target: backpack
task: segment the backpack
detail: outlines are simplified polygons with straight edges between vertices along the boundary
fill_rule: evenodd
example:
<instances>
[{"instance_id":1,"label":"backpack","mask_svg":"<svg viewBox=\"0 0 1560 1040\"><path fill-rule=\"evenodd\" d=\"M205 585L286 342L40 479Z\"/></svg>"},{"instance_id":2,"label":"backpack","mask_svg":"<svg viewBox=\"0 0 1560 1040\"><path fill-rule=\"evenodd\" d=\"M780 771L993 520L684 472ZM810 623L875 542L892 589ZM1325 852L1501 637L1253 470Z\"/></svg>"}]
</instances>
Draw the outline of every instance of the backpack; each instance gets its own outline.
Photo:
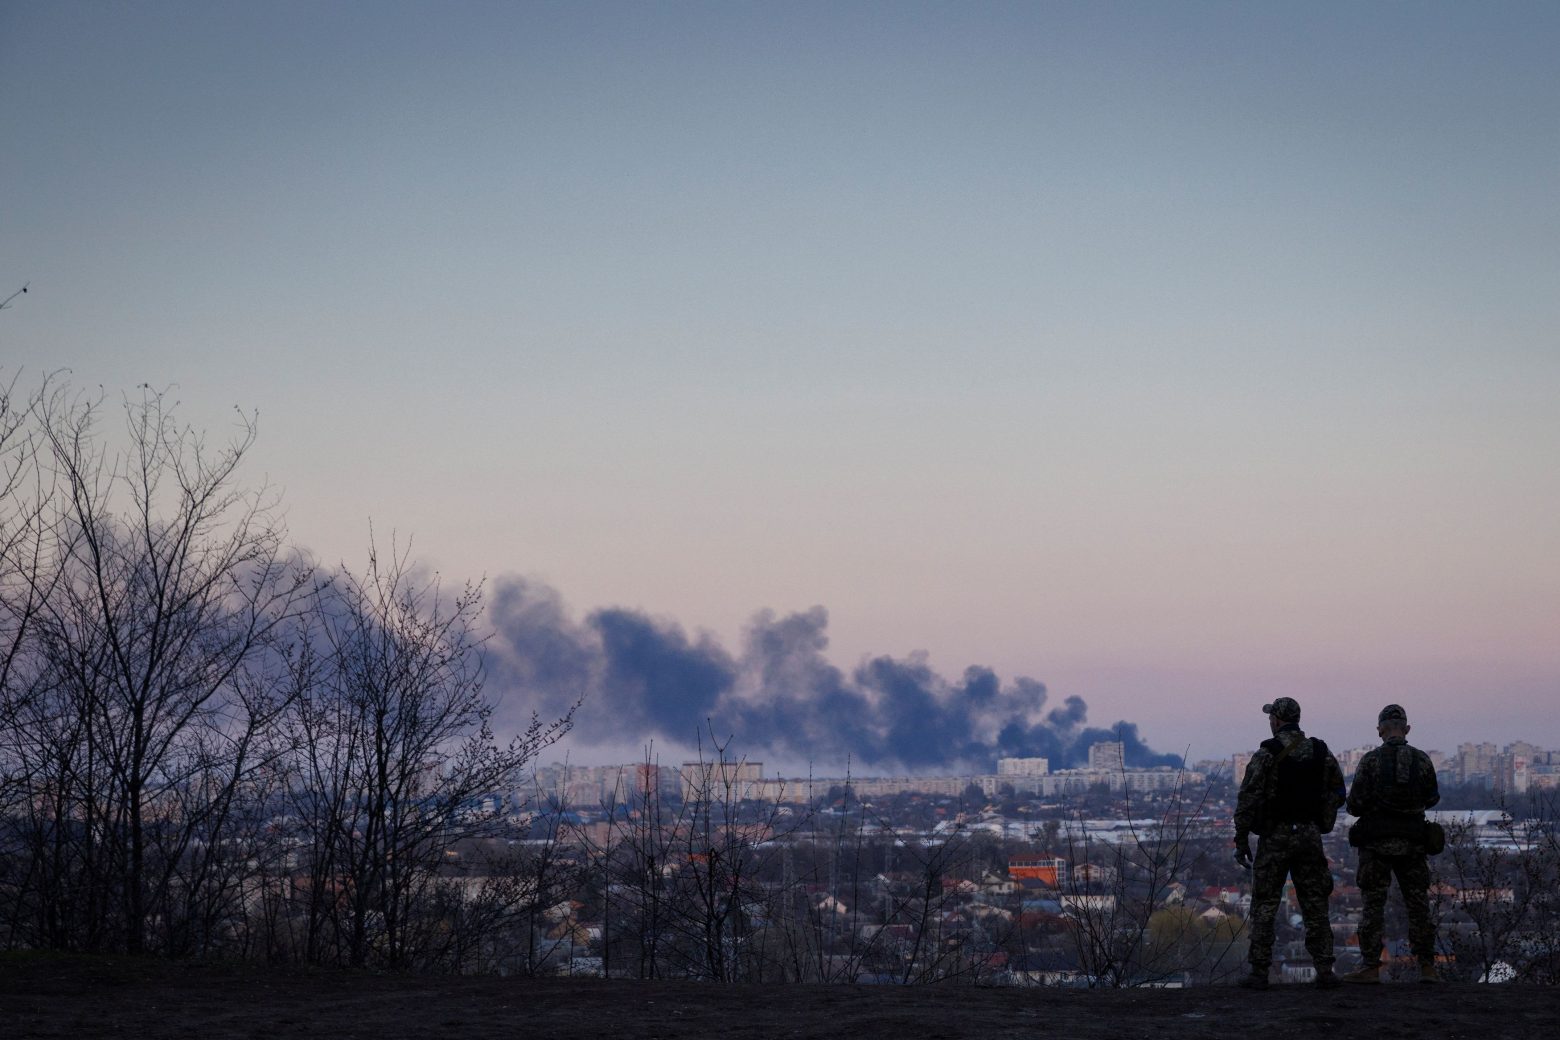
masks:
<instances>
[{"instance_id":1,"label":"backpack","mask_svg":"<svg viewBox=\"0 0 1560 1040\"><path fill-rule=\"evenodd\" d=\"M1441 824L1426 820L1419 793L1419 779L1422 768L1420 755L1408 746L1407 770L1400 772L1398 765L1400 757L1395 747L1392 754L1379 754L1377 780L1381 809L1364 817L1350 829L1349 843L1357 847L1368 847L1377 842L1396 839L1419 845L1426 855L1436 855L1445 849L1446 833Z\"/></svg>"},{"instance_id":2,"label":"backpack","mask_svg":"<svg viewBox=\"0 0 1560 1040\"><path fill-rule=\"evenodd\" d=\"M1327 797L1325 774L1329 750L1321 739L1308 737L1311 753L1304 759L1291 758L1291 751L1301 742L1297 741L1285 744L1275 737L1261 744L1275 757L1268 775L1264 802L1266 819L1276 823L1315 823L1321 833L1330 833L1336 824L1337 806L1334 800Z\"/></svg>"}]
</instances>

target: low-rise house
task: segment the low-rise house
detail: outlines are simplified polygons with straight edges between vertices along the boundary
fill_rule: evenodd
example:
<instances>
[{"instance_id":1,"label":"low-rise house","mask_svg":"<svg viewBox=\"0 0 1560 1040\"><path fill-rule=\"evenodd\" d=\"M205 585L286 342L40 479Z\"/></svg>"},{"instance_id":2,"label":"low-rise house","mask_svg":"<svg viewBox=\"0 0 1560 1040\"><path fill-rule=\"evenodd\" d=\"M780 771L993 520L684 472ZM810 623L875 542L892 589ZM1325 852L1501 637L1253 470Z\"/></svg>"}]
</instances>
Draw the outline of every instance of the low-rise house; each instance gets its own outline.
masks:
<instances>
[{"instance_id":1,"label":"low-rise house","mask_svg":"<svg viewBox=\"0 0 1560 1040\"><path fill-rule=\"evenodd\" d=\"M1015 985L1075 986L1088 984L1088 976L1079 964L1076 952L1065 948L1060 948L1034 952L1028 952L1010 958L1006 967L1005 982Z\"/></svg>"}]
</instances>

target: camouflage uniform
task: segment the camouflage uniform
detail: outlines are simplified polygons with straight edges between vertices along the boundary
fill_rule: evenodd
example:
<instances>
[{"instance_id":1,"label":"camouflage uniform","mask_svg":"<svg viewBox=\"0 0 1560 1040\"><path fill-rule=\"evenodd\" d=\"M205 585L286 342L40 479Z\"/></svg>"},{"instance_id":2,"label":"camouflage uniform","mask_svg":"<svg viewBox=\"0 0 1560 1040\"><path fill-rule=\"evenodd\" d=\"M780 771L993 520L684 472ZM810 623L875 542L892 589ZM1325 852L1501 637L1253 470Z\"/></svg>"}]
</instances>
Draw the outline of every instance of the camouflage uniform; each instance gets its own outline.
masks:
<instances>
[{"instance_id":1,"label":"camouflage uniform","mask_svg":"<svg viewBox=\"0 0 1560 1040\"><path fill-rule=\"evenodd\" d=\"M1422 839L1402 836L1375 837L1360 847L1357 881L1362 893L1363 911L1358 933L1361 957L1367 967L1379 966L1382 957L1384 909L1391 880L1395 875L1409 917L1409 938L1413 953L1421 965L1433 965L1436 933L1428 907L1429 867ZM1347 802L1349 813L1362 818L1357 827L1369 827L1382 819L1422 820L1424 811L1440 800L1434 765L1424 752L1409 745L1404 737L1395 736L1361 758Z\"/></svg>"},{"instance_id":2,"label":"camouflage uniform","mask_svg":"<svg viewBox=\"0 0 1560 1040\"><path fill-rule=\"evenodd\" d=\"M1313 793L1317 812L1312 819L1280 820L1272 802L1278 802L1276 748L1290 747L1286 758L1298 764L1308 763L1317 751L1326 749L1306 737L1296 724L1285 725L1253 755L1242 782L1235 815L1236 845L1243 848L1250 832L1260 835L1254 859L1249 958L1253 974L1262 976L1269 970L1275 937L1274 922L1286 877L1292 878L1305 926L1305 944L1319 974L1329 974L1334 962L1333 939L1328 916L1328 900L1334 882L1322 844L1319 818L1332 815L1342 801L1344 786L1341 769L1329 751L1320 765L1321 789ZM1312 793L1289 792L1310 799Z\"/></svg>"}]
</instances>

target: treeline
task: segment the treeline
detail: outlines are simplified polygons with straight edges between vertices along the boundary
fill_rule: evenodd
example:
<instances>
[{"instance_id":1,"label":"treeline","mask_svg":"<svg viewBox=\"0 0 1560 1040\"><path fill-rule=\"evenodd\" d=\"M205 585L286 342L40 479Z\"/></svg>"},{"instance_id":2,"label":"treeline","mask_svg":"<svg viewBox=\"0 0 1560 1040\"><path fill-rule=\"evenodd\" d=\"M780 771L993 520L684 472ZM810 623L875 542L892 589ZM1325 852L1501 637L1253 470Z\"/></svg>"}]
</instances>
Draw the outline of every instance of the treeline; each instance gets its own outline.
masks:
<instances>
[{"instance_id":1,"label":"treeline","mask_svg":"<svg viewBox=\"0 0 1560 1040\"><path fill-rule=\"evenodd\" d=\"M484 814L461 810L476 794L514 786L531 757L565 731L569 718L539 720L512 740L498 740L489 724L495 704L482 685L479 587L448 588L413 567L403 552L370 549L367 568L323 570L287 541L275 489L245 484L240 469L256 437L253 417L241 417L232 437L219 444L179 421L164 395L148 388L118 401L79 391L57 376L26 392L14 376L0 393L0 946L186 955L217 951L355 964L408 965L424 940L439 869L452 842L481 828ZM288 928L275 925L285 903Z\"/></svg>"},{"instance_id":2,"label":"treeline","mask_svg":"<svg viewBox=\"0 0 1560 1040\"><path fill-rule=\"evenodd\" d=\"M845 793L811 808L745 801L721 745L708 749L709 769L675 798L631 777L616 800L582 816L537 794L528 830L508 821L517 808L491 796L519 788L535 755L566 732L570 718L538 719L510 740L493 733L494 698L483 683L481 587L446 588L396 549L369 547L366 566L322 568L287 540L275 490L245 483L242 466L256 439L251 417L218 444L179 421L165 396L147 388L119 400L83 393L56 377L22 393L15 378L0 388L0 947L223 957L429 971L588 972L618 976L745 981L1019 982L1109 986L1220 982L1240 970L1246 939L1227 836L1203 791L1175 790L1119 840L1099 843L1038 821L1031 841L1015 844L941 822L878 818ZM1434 865L1440 943L1462 978L1560 979L1560 851L1553 798L1506 818L1492 837L1461 826ZM1013 854L1058 864L1049 887L1026 886L1007 869ZM1348 881L1354 854L1334 835L1333 868Z\"/></svg>"},{"instance_id":3,"label":"treeline","mask_svg":"<svg viewBox=\"0 0 1560 1040\"><path fill-rule=\"evenodd\" d=\"M242 469L257 432L248 416L220 443L180 422L167 397L147 387L120 400L81 391L56 376L25 392L14 377L0 395L0 947L248 958L417 970L550 972L597 960L603 973L719 980L988 979L1007 959L1032 954L1036 927L1070 944L1077 926L972 894L970 878L1003 873L993 848L963 836L932 842L870 837L860 818L821 837L808 810L740 802L717 769L691 797L662 804L646 789L610 813L603 833L570 829L562 811L541 816L541 841L490 840L512 808L488 796L520 787L528 763L568 728L570 718L539 719L510 741L492 732L495 702L483 684L480 587L445 588L398 552L370 548L365 568L322 568L288 541L275 489L247 483ZM1167 878L1156 874L1133 904L1146 909Z\"/></svg>"}]
</instances>

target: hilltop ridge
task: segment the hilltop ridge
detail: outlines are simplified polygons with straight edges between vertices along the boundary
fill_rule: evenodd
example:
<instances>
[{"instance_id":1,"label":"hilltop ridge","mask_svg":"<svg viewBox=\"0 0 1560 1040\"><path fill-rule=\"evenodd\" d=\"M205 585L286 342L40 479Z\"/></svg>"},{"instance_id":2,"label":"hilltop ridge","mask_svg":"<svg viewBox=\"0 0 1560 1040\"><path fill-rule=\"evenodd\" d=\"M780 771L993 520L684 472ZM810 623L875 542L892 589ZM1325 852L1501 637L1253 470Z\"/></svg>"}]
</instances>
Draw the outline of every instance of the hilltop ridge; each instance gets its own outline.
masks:
<instances>
[{"instance_id":1,"label":"hilltop ridge","mask_svg":"<svg viewBox=\"0 0 1560 1040\"><path fill-rule=\"evenodd\" d=\"M584 979L405 976L254 968L250 966L52 955L0 955L0 1034L11 1038L88 1037L375 1037L437 1036L470 1040L526 1035L562 1040L740 1037L848 1038L854 1040L1044 1036L1087 1039L1134 1037L1225 1038L1315 1036L1338 1030L1380 1038L1534 1037L1550 1029L1560 1011L1560 989L1540 987L1400 984L1319 992L1308 986L1276 986L1264 994L1217 986L1182 990L1085 990L956 986L738 985Z\"/></svg>"}]
</instances>

